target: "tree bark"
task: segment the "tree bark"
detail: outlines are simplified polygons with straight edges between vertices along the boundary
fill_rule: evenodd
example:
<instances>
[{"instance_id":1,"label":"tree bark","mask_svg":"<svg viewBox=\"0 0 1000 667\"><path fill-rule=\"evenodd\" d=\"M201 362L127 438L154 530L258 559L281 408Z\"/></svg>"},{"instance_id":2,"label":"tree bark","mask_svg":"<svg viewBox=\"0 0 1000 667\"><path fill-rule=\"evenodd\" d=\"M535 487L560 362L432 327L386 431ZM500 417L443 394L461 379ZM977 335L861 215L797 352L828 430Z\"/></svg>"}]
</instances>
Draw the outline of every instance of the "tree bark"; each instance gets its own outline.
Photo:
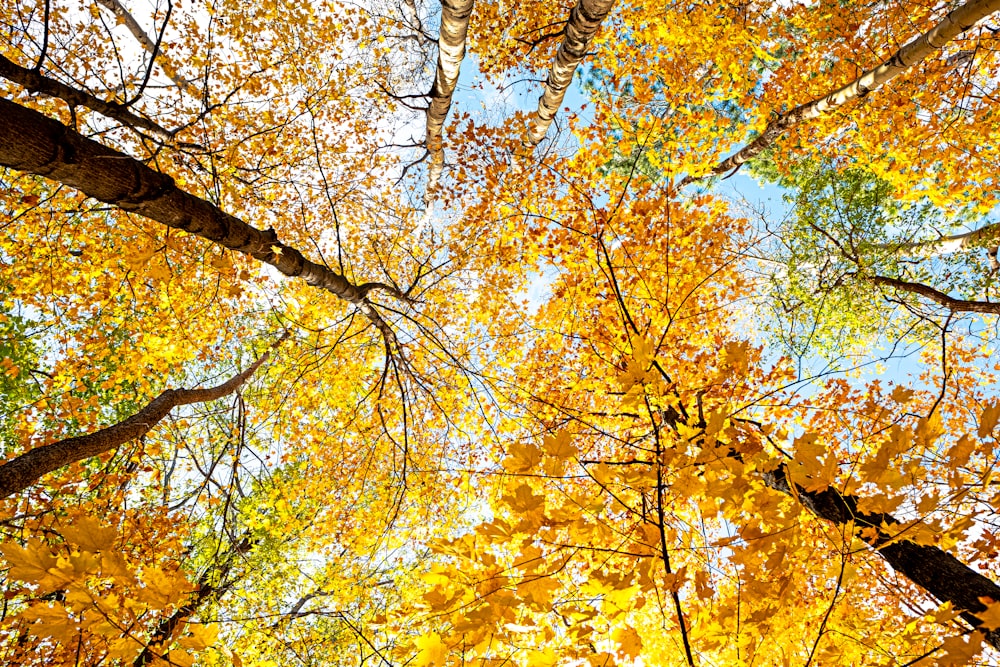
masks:
<instances>
[{"instance_id":1,"label":"tree bark","mask_svg":"<svg viewBox=\"0 0 1000 667\"><path fill-rule=\"evenodd\" d=\"M37 481L41 476L77 461L103 453L146 434L176 406L217 400L237 390L270 358L270 349L246 370L220 385L203 389L169 389L164 391L134 415L116 424L92 433L65 439L33 449L5 463L0 466L0 498L5 498L21 491ZM273 346L278 345L288 337L286 333Z\"/></svg>"},{"instance_id":2,"label":"tree bark","mask_svg":"<svg viewBox=\"0 0 1000 667\"><path fill-rule=\"evenodd\" d=\"M720 175L736 169L768 148L789 129L801 123L829 113L854 100L862 98L885 84L942 48L950 41L973 26L979 21L1000 9L1000 0L971 0L949 13L934 27L906 44L880 65L867 71L846 85L826 95L803 104L779 116L769 123L761 135L713 168L709 174ZM681 187L698 179L686 176L681 183Z\"/></svg>"},{"instance_id":3,"label":"tree bark","mask_svg":"<svg viewBox=\"0 0 1000 667\"><path fill-rule=\"evenodd\" d=\"M539 99L538 108L524 140L525 147L533 148L543 139L563 100L577 67L585 55L592 39L613 5L613 0L578 0L576 6L571 10L570 17L565 29L565 34L549 73L543 94Z\"/></svg>"},{"instance_id":4,"label":"tree bark","mask_svg":"<svg viewBox=\"0 0 1000 667\"><path fill-rule=\"evenodd\" d=\"M301 279L356 306L382 334L388 348L396 341L393 331L366 297L368 293L379 288L397 298L403 298L396 289L381 283L352 284L345 276L305 258L301 252L280 242L274 229L260 230L223 211L214 204L181 190L170 176L158 172L129 156L104 146L37 112L0 97L0 165L52 179L81 191L90 197L208 240L215 244L245 254L272 266L284 275Z\"/></svg>"},{"instance_id":5,"label":"tree bark","mask_svg":"<svg viewBox=\"0 0 1000 667\"><path fill-rule=\"evenodd\" d=\"M901 526L901 522L887 514L866 514L858 511L856 497L842 494L832 488L817 492L809 492L796 485L794 492L785 464L781 464L777 469L764 475L764 481L771 488L797 498L813 515L839 525L846 525L853 521L858 531L867 528L876 530L875 540L868 542L895 570L926 590L939 600L951 602L956 610L964 610L961 616L976 628L982 623L972 613L984 611L986 607L979 601L979 597L988 597L1000 602L1000 586L940 548L896 538L882 526ZM985 632L987 643L1000 650L1000 628Z\"/></svg>"},{"instance_id":6,"label":"tree bark","mask_svg":"<svg viewBox=\"0 0 1000 667\"><path fill-rule=\"evenodd\" d=\"M988 314L1000 314L1000 303L959 299L954 298L929 286L923 284L910 282L882 276L874 276L866 278L871 282L891 287L923 296L947 308L953 312L974 312Z\"/></svg>"},{"instance_id":7,"label":"tree bark","mask_svg":"<svg viewBox=\"0 0 1000 667\"><path fill-rule=\"evenodd\" d=\"M920 241L915 241L897 244L885 244L879 247L893 250L894 254L901 257L913 257L930 258L971 249L995 247L1000 239L1000 223L994 223L965 233L943 236L939 238Z\"/></svg>"}]
</instances>

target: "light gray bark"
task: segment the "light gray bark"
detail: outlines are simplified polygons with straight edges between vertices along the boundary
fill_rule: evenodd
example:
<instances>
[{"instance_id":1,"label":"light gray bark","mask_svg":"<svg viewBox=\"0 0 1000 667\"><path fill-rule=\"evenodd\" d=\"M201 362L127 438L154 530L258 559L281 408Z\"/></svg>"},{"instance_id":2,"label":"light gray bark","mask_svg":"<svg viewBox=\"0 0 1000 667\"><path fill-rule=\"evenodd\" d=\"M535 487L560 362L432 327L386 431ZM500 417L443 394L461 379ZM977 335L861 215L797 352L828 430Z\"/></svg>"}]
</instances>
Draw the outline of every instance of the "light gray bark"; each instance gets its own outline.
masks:
<instances>
[{"instance_id":1,"label":"light gray bark","mask_svg":"<svg viewBox=\"0 0 1000 667\"><path fill-rule=\"evenodd\" d=\"M424 200L425 208L424 220L420 224L421 229L432 214L434 198L433 193L438 184L444 165L443 126L451 105L459 76L461 64L464 58L469 20L473 10L474 0L443 0L441 22L438 44L438 59L435 78L430 95L430 103L426 112L426 147L429 153L428 176Z\"/></svg>"},{"instance_id":2,"label":"light gray bark","mask_svg":"<svg viewBox=\"0 0 1000 667\"><path fill-rule=\"evenodd\" d=\"M970 0L949 13L935 26L903 46L882 64L865 72L846 85L824 96L805 103L779 116L768 124L762 134L728 158L717 164L710 173L720 175L737 168L769 147L789 129L799 124L829 113L854 100L859 99L889 82L938 51L949 42L984 18L1000 9L1000 0ZM687 177L681 182L682 186L698 179Z\"/></svg>"},{"instance_id":3,"label":"light gray bark","mask_svg":"<svg viewBox=\"0 0 1000 667\"><path fill-rule=\"evenodd\" d=\"M156 44L143 29L128 10L123 6L119 0L96 0L98 4L113 12L117 19L120 19L133 36L150 55L157 55L159 59L159 64L164 73L183 91L194 99L202 98L201 92L189 81L181 77L163 53L156 54Z\"/></svg>"},{"instance_id":4,"label":"light gray bark","mask_svg":"<svg viewBox=\"0 0 1000 667\"><path fill-rule=\"evenodd\" d=\"M613 5L613 0L579 0L571 11L563 39L549 73L543 94L539 99L538 108L524 140L525 145L533 148L544 138L550 125L561 105L576 69L583 59L594 36Z\"/></svg>"}]
</instances>

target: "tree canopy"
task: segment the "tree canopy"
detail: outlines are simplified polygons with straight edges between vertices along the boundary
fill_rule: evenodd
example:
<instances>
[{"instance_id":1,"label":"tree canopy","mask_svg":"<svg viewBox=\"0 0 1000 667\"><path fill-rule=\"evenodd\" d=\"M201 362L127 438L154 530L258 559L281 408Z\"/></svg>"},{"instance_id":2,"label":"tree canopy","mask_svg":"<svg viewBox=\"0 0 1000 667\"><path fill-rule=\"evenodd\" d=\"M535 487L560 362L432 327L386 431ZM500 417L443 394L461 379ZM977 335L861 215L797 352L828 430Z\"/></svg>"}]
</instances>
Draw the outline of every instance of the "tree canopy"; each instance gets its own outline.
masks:
<instances>
[{"instance_id":1,"label":"tree canopy","mask_svg":"<svg viewBox=\"0 0 1000 667\"><path fill-rule=\"evenodd\" d=\"M4 0L0 56L0 566L4 574L0 660L19 665L716 665L994 665L1000 657L1000 412L997 314L1000 0L943 3L835 1L693 3L419 1ZM736 201L730 178L738 171L785 200L781 208Z\"/></svg>"}]
</instances>

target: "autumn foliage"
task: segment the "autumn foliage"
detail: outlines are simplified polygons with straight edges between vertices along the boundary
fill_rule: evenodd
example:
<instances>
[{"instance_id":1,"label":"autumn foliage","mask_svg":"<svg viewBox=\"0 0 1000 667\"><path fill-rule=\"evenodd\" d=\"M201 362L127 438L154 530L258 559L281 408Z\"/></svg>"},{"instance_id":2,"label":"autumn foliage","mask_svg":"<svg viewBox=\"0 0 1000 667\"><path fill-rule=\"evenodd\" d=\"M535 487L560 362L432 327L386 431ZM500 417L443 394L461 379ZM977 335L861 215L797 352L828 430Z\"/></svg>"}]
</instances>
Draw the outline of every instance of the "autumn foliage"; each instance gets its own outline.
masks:
<instances>
[{"instance_id":1,"label":"autumn foliage","mask_svg":"<svg viewBox=\"0 0 1000 667\"><path fill-rule=\"evenodd\" d=\"M683 4L605 2L264 2L3 0L0 66L0 565L5 578L0 621L0 662L22 665L887 665L995 664L1000 653L1000 488L996 477L1000 414L996 280L999 240L998 0L944 3L754 2Z\"/></svg>"}]
</instances>

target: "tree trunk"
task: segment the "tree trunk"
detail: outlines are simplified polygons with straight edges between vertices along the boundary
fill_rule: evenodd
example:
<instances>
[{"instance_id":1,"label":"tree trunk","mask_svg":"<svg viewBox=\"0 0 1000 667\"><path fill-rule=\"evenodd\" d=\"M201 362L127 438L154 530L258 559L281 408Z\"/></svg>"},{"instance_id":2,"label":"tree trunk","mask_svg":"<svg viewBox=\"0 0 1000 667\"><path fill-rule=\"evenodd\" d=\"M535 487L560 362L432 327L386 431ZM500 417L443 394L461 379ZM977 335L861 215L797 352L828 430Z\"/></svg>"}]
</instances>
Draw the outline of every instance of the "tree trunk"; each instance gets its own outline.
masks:
<instances>
[{"instance_id":1,"label":"tree trunk","mask_svg":"<svg viewBox=\"0 0 1000 667\"><path fill-rule=\"evenodd\" d=\"M768 124L762 134L728 158L718 163L709 174L720 175L739 167L768 148L789 129L800 123L825 115L854 100L862 98L885 84L942 48L950 41L973 26L979 21L1000 9L1000 0L971 0L949 13L934 27L903 46L882 64L866 72L848 84L822 97L803 104L779 116ZM696 178L686 177L680 185L693 182Z\"/></svg>"},{"instance_id":2,"label":"tree trunk","mask_svg":"<svg viewBox=\"0 0 1000 667\"><path fill-rule=\"evenodd\" d=\"M473 10L474 0L443 0L438 45L438 59L434 82L430 94L431 101L426 112L426 145L429 155L426 190L424 198L425 212L419 228L423 228L432 214L434 198L433 193L440 179L444 163L443 126L451 105L465 53L466 40L470 17Z\"/></svg>"},{"instance_id":3,"label":"tree trunk","mask_svg":"<svg viewBox=\"0 0 1000 667\"><path fill-rule=\"evenodd\" d=\"M613 0L578 0L576 6L571 10L570 17L565 29L565 34L549 73L543 94L539 100L538 109L524 140L525 145L532 148L538 144L544 137L563 100L577 67L585 55L591 41L613 4Z\"/></svg>"},{"instance_id":4,"label":"tree trunk","mask_svg":"<svg viewBox=\"0 0 1000 667\"><path fill-rule=\"evenodd\" d=\"M764 481L771 488L796 498L815 516L842 526L853 521L858 531L865 528L875 528L877 537L869 543L895 570L926 590L939 600L951 602L956 610L965 610L961 616L976 628L982 623L971 612L985 611L985 606L979 601L979 597L988 597L1000 602L1000 586L969 567L947 552L935 546L922 545L893 537L882 526L899 526L900 522L889 514L865 514L858 511L856 497L842 494L832 488L817 492L809 492L796 485L794 492L785 465L781 464L777 469L764 475ZM1000 628L985 632L987 643L1000 650Z\"/></svg>"}]
</instances>

